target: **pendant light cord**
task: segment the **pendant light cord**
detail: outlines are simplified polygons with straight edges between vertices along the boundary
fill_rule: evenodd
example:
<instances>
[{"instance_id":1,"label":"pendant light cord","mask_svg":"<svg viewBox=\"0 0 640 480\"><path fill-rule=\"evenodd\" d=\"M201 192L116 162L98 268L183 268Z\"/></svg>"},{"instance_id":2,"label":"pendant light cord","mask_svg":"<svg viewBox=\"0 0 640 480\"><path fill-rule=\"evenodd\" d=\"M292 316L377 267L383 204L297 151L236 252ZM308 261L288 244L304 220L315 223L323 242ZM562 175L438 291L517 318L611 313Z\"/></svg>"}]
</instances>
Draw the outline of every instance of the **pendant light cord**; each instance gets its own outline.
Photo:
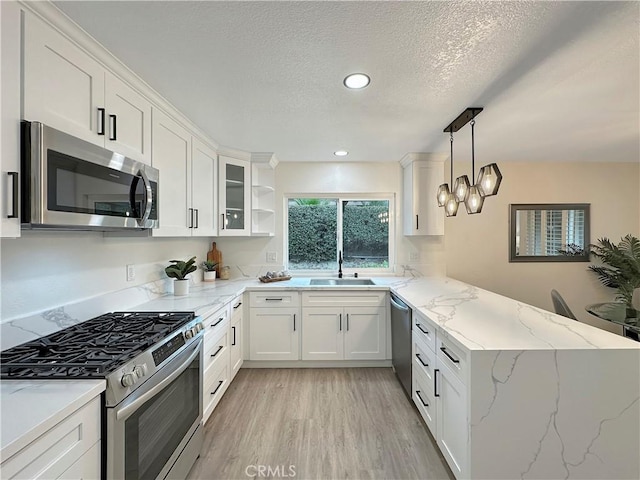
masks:
<instances>
[{"instance_id":1,"label":"pendant light cord","mask_svg":"<svg viewBox=\"0 0 640 480\"><path fill-rule=\"evenodd\" d=\"M450 133L450 137L451 163L450 167L451 174L450 172L451 186L452 190L453 188L453 131L451 131Z\"/></svg>"},{"instance_id":2,"label":"pendant light cord","mask_svg":"<svg viewBox=\"0 0 640 480\"><path fill-rule=\"evenodd\" d=\"M475 185L475 162L474 141L474 129L475 121L473 118L470 123L471 123L471 128L472 148L472 185Z\"/></svg>"}]
</instances>

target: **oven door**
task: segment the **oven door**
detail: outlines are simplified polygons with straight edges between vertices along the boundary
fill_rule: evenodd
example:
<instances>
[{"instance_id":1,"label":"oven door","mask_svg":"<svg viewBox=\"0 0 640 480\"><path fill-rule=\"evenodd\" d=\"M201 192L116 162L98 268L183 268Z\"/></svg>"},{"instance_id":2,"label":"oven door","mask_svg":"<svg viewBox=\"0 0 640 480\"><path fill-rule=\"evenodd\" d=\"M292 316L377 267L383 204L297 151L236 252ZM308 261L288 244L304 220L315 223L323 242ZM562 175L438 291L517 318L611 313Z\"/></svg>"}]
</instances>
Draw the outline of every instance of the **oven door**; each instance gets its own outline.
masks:
<instances>
[{"instance_id":1,"label":"oven door","mask_svg":"<svg viewBox=\"0 0 640 480\"><path fill-rule=\"evenodd\" d=\"M156 373L142 386L115 407L107 408L107 479L146 479L165 478L175 464L186 459L192 464L200 453L201 441L200 427L202 416L202 338L199 338Z\"/></svg>"}]
</instances>

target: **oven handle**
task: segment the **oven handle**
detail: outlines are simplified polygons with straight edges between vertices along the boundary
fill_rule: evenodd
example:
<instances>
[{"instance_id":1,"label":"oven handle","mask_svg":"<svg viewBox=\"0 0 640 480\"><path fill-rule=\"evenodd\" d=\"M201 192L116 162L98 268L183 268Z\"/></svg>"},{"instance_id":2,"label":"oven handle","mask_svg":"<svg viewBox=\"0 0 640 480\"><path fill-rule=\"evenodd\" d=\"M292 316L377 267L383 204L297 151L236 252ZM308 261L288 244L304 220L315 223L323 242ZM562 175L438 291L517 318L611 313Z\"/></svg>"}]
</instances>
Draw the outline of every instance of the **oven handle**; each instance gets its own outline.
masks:
<instances>
[{"instance_id":1,"label":"oven handle","mask_svg":"<svg viewBox=\"0 0 640 480\"><path fill-rule=\"evenodd\" d=\"M120 408L115 410L115 416L118 421L124 420L133 414L137 409L162 390L183 373L200 353L202 342L201 338L194 343L193 352L186 352L179 356L174 361L178 360L182 356L188 354L188 357L176 367L174 367L167 375L162 369L155 374L162 373L164 378L148 388L146 391L138 395L133 394L131 399L127 404Z\"/></svg>"}]
</instances>

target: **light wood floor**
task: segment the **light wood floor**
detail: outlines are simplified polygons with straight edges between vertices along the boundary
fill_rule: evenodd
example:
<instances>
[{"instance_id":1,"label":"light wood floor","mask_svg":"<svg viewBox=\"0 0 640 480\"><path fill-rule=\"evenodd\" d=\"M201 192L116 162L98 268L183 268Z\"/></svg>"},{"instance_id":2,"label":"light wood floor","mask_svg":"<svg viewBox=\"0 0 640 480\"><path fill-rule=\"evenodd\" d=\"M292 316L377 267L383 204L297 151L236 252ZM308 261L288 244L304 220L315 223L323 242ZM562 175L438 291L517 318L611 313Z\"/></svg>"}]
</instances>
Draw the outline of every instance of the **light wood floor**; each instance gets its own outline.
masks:
<instances>
[{"instance_id":1,"label":"light wood floor","mask_svg":"<svg viewBox=\"0 0 640 480\"><path fill-rule=\"evenodd\" d=\"M203 452L190 473L189 479L245 479L249 478L344 479L453 479L432 438L402 389L391 368L345 368L341 369L241 369L206 424Z\"/></svg>"}]
</instances>

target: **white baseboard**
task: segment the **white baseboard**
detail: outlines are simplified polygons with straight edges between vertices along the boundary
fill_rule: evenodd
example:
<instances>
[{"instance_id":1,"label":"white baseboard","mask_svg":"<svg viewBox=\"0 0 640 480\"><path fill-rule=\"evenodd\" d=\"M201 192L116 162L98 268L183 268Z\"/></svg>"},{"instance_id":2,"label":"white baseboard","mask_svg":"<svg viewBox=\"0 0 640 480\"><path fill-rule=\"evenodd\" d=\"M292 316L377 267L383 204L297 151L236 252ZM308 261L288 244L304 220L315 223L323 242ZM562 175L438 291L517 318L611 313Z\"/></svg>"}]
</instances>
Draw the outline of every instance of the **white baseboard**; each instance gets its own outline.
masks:
<instances>
[{"instance_id":1,"label":"white baseboard","mask_svg":"<svg viewBox=\"0 0 640 480\"><path fill-rule=\"evenodd\" d=\"M353 368L372 367L383 368L392 366L391 360L362 360L342 361L338 360L328 361L304 361L300 360L296 361L253 361L245 360L241 368Z\"/></svg>"}]
</instances>

